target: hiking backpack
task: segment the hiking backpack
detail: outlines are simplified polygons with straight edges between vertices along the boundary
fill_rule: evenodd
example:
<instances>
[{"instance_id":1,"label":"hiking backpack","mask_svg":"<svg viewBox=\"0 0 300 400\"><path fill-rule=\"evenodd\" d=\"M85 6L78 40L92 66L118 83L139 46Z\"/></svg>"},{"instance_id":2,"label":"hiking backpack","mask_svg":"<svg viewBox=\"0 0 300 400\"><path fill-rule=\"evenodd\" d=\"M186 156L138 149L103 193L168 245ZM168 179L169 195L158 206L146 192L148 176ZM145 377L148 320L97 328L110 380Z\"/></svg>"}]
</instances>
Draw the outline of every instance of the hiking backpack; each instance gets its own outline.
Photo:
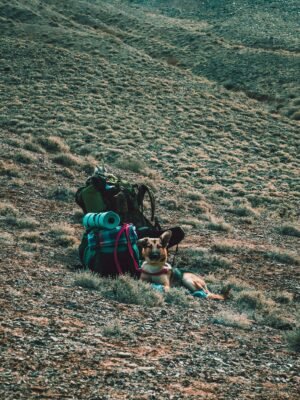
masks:
<instances>
[{"instance_id":1,"label":"hiking backpack","mask_svg":"<svg viewBox=\"0 0 300 400\"><path fill-rule=\"evenodd\" d=\"M84 267L103 276L111 276L111 277L128 273L133 276L139 276L139 262L140 264L139 250L137 246L137 241L138 239L135 227L131 224L122 224L124 225L109 230L94 228L87 230L84 234L79 249L79 255Z\"/></svg>"},{"instance_id":2,"label":"hiking backpack","mask_svg":"<svg viewBox=\"0 0 300 400\"><path fill-rule=\"evenodd\" d=\"M106 211L113 211L120 216L121 226L117 227L112 230L105 230L98 228L87 229L84 233L79 248L79 257L83 266L104 276L113 276L123 273L129 273L134 276L138 275L139 253L137 246L137 239L148 236L153 237L158 237L164 232L161 228L155 215L155 200L151 189L144 184L133 184L112 175L107 174L104 169L97 168L92 176L87 179L86 185L78 189L75 195L75 201L81 208L85 214L90 213L102 213ZM167 228L172 231L172 236L168 247L176 246L184 237L184 231L179 227ZM149 220L144 213L144 199L146 194L148 195L151 207L151 215Z\"/></svg>"},{"instance_id":3,"label":"hiking backpack","mask_svg":"<svg viewBox=\"0 0 300 400\"><path fill-rule=\"evenodd\" d=\"M75 195L75 201L82 209L84 213L100 213L108 210L116 212L120 217L122 223L132 223L138 228L150 228L154 231L162 230L155 215L155 200L152 192L150 188L144 184L132 184L115 176L107 174L101 169L97 168L93 176L88 178L85 186L78 189ZM148 195L151 207L151 213L150 220L145 216L144 209L144 201L146 193Z\"/></svg>"}]
</instances>

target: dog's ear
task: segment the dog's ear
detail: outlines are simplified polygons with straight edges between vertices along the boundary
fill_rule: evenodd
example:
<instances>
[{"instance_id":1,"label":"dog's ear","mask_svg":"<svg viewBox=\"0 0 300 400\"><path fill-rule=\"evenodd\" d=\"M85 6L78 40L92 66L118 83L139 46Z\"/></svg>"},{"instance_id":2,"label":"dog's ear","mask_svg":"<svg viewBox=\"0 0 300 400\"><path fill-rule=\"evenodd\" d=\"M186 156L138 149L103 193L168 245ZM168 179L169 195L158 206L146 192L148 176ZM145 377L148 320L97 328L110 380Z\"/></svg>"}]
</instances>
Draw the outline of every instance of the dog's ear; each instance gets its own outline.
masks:
<instances>
[{"instance_id":1,"label":"dog's ear","mask_svg":"<svg viewBox=\"0 0 300 400\"><path fill-rule=\"evenodd\" d=\"M146 247L148 242L148 238L147 237L145 238L139 239L137 242L138 245L142 247Z\"/></svg>"},{"instance_id":2,"label":"dog's ear","mask_svg":"<svg viewBox=\"0 0 300 400\"><path fill-rule=\"evenodd\" d=\"M168 246L170 240L172 235L172 231L170 230L168 230L164 232L160 237L161 243L164 248Z\"/></svg>"}]
</instances>

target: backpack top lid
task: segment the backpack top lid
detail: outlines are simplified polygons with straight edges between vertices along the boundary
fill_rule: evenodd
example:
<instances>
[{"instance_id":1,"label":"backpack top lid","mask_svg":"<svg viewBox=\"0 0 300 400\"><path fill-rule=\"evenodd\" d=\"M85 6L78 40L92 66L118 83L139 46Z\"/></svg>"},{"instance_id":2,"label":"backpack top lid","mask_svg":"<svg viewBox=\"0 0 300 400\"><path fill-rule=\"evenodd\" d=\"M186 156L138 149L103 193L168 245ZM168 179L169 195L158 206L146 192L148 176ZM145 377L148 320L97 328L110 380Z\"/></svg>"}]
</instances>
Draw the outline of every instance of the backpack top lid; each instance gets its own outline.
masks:
<instances>
[{"instance_id":1,"label":"backpack top lid","mask_svg":"<svg viewBox=\"0 0 300 400\"><path fill-rule=\"evenodd\" d=\"M119 182L119 178L112 174L108 172L107 168L103 164L100 168L100 166L96 166L93 174L90 178L94 178L93 177L105 180L107 182L113 184L115 184Z\"/></svg>"}]
</instances>

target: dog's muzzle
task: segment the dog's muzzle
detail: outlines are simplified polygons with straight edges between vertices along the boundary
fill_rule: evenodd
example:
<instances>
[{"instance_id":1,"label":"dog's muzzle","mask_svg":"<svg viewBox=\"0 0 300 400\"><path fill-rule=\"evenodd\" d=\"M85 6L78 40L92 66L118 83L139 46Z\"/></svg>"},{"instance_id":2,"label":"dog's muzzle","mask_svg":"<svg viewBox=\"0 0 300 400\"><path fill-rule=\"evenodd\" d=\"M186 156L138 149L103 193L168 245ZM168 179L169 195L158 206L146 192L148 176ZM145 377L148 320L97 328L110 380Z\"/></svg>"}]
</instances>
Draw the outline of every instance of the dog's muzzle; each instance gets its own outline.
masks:
<instances>
[{"instance_id":1,"label":"dog's muzzle","mask_svg":"<svg viewBox=\"0 0 300 400\"><path fill-rule=\"evenodd\" d=\"M161 254L159 253L152 253L148 256L151 261L156 261L160 260L161 256Z\"/></svg>"}]
</instances>

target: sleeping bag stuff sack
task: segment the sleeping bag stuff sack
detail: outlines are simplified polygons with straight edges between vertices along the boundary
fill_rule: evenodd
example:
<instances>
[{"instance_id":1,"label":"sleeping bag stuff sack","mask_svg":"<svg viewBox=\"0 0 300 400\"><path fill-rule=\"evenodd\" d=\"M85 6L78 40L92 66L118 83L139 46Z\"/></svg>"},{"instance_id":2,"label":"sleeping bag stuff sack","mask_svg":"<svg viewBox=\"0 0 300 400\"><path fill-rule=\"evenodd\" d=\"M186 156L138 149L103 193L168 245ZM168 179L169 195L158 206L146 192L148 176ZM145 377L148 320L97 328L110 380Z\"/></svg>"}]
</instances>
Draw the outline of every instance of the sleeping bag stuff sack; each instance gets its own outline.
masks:
<instances>
[{"instance_id":1,"label":"sleeping bag stuff sack","mask_svg":"<svg viewBox=\"0 0 300 400\"><path fill-rule=\"evenodd\" d=\"M94 272L98 273L103 276L115 276L127 273L133 276L139 276L139 250L137 244L138 239L135 226L131 224L125 224L109 230L104 230L96 228L92 228L84 233L79 249L79 254L82 264L87 268Z\"/></svg>"}]
</instances>

